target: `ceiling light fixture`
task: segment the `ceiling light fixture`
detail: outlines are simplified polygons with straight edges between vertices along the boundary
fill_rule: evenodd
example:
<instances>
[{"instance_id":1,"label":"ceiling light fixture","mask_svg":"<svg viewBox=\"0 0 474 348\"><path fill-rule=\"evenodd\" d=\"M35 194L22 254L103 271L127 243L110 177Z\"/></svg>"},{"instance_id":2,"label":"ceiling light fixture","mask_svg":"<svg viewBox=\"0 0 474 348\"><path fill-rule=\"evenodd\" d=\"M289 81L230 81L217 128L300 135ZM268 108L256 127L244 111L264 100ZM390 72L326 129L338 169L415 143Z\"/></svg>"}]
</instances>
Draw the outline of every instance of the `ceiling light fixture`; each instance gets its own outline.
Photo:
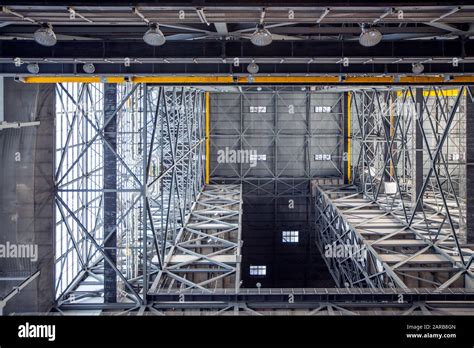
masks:
<instances>
[{"instance_id":1,"label":"ceiling light fixture","mask_svg":"<svg viewBox=\"0 0 474 348\"><path fill-rule=\"evenodd\" d=\"M40 45L49 47L53 46L57 43L57 39L51 25L47 23L43 23L40 28L35 31L34 36L34 40Z\"/></svg>"},{"instance_id":2,"label":"ceiling light fixture","mask_svg":"<svg viewBox=\"0 0 474 348\"><path fill-rule=\"evenodd\" d=\"M453 76L449 75L444 75L444 82L449 82L453 80Z\"/></svg>"},{"instance_id":3,"label":"ceiling light fixture","mask_svg":"<svg viewBox=\"0 0 474 348\"><path fill-rule=\"evenodd\" d=\"M89 74L93 74L95 72L95 68L94 64L90 63L87 63L83 65L83 68L84 72L88 73Z\"/></svg>"},{"instance_id":4,"label":"ceiling light fixture","mask_svg":"<svg viewBox=\"0 0 474 348\"><path fill-rule=\"evenodd\" d=\"M375 28L363 27L362 28L362 32L359 38L359 42L362 46L367 47L372 47L377 45L381 40L382 39L382 35L380 31Z\"/></svg>"},{"instance_id":5,"label":"ceiling light fixture","mask_svg":"<svg viewBox=\"0 0 474 348\"><path fill-rule=\"evenodd\" d=\"M32 74L38 74L40 69L39 70L39 65L36 63L30 63L32 64L28 64L27 67L28 72Z\"/></svg>"},{"instance_id":6,"label":"ceiling light fixture","mask_svg":"<svg viewBox=\"0 0 474 348\"><path fill-rule=\"evenodd\" d=\"M421 74L424 70L424 65L420 63L416 63L412 64L412 72L415 74Z\"/></svg>"},{"instance_id":7,"label":"ceiling light fixture","mask_svg":"<svg viewBox=\"0 0 474 348\"><path fill-rule=\"evenodd\" d=\"M259 70L259 68L258 64L256 64L253 60L247 67L247 71L251 74L257 74Z\"/></svg>"},{"instance_id":8,"label":"ceiling light fixture","mask_svg":"<svg viewBox=\"0 0 474 348\"><path fill-rule=\"evenodd\" d=\"M149 30L143 35L143 39L148 45L155 46L159 46L163 45L166 41L166 39L164 35L160 29L159 30L159 25L156 23L152 23L150 26Z\"/></svg>"},{"instance_id":9,"label":"ceiling light fixture","mask_svg":"<svg viewBox=\"0 0 474 348\"><path fill-rule=\"evenodd\" d=\"M256 31L252 34L251 39L250 39L253 44L257 46L266 46L272 43L273 40L272 35L264 26L263 24L259 24L257 27Z\"/></svg>"}]
</instances>

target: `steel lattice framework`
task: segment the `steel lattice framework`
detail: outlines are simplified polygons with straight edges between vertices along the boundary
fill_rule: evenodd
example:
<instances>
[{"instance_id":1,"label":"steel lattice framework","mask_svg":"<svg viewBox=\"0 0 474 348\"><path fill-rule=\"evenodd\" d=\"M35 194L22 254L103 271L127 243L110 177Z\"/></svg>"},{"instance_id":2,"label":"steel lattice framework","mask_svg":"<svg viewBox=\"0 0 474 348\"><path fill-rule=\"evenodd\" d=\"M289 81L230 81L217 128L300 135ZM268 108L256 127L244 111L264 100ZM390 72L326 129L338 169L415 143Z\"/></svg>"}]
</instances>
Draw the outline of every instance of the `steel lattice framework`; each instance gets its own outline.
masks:
<instances>
[{"instance_id":1,"label":"steel lattice framework","mask_svg":"<svg viewBox=\"0 0 474 348\"><path fill-rule=\"evenodd\" d=\"M207 185L200 194L184 227L179 232L173 245L164 262L164 266L156 278L150 290L152 294L161 289L173 290L180 292L195 288L209 292L216 288L232 288L237 291L240 287L241 237L241 208L242 202L240 185Z\"/></svg>"},{"instance_id":2,"label":"steel lattice framework","mask_svg":"<svg viewBox=\"0 0 474 348\"><path fill-rule=\"evenodd\" d=\"M57 84L56 217L56 291L59 309L106 309L130 312L164 314L182 310L182 314L356 314L374 311L429 314L449 308L436 301L447 301L448 295L461 302L473 296L464 289L472 279L473 251L465 246L465 195L464 191L465 115L464 105L468 92L463 88L356 88L350 92L351 127L350 147L353 183L349 185L314 185L317 236L322 255L325 245L352 245L360 251L359 257L325 258L337 286L348 288L334 290L334 298L326 298L316 289L240 289L242 194L242 182L254 190L266 188L259 182L288 182L288 194L295 194L295 176L281 177L282 168L277 161L263 165L269 174L249 179L247 169L238 164L230 177L213 178L233 183L205 185L205 93L196 88L168 87L140 84ZM308 163L313 132L310 127L308 102L305 98L302 157ZM267 135L274 146L284 133L276 113L269 123L272 127ZM240 117L235 148L245 148L244 128ZM312 179L311 166L303 166L300 179ZM423 288L426 299L410 292L411 288ZM353 305L348 305L343 293L356 298ZM265 193L271 198L283 194L275 191ZM398 302L398 295L411 297L402 303ZM268 146L275 156L281 148ZM380 300L397 295L382 306ZM230 136L216 132L216 138ZM363 292L370 287L370 296Z\"/></svg>"},{"instance_id":3,"label":"steel lattice framework","mask_svg":"<svg viewBox=\"0 0 474 348\"><path fill-rule=\"evenodd\" d=\"M463 87L448 90L435 87L427 89L370 89L351 92L351 107L354 115L352 125L353 130L354 186L330 187L318 187L316 195L316 219L320 232L318 236L320 246L335 245L354 246L359 252L356 257L325 258L339 286L383 288L387 287L410 288L427 287L439 290L455 287L464 287L473 276L472 269L473 251L462 244L465 239L465 195L464 191L465 115L464 109L466 93Z\"/></svg>"},{"instance_id":4,"label":"steel lattice framework","mask_svg":"<svg viewBox=\"0 0 474 348\"><path fill-rule=\"evenodd\" d=\"M230 252L236 260L240 258L240 188L235 186L210 186L202 192L204 185L205 137L205 104L204 91L192 88L164 87L141 84L71 84L56 85L57 99L56 210L57 214L56 235L56 293L59 309L62 305L81 302L105 303L118 301L140 306L147 302L147 293L154 279L159 283L162 274L177 274L175 257L176 251L186 249L187 253L193 255L198 252L194 247L205 239L208 247L215 249L221 241L225 246L223 251ZM238 285L238 261L229 266L216 261L215 264L232 269ZM209 260L218 251L206 255L201 251L202 258ZM203 237L202 229L214 231ZM209 284L223 277L210 277ZM226 241L224 235L231 236Z\"/></svg>"}]
</instances>

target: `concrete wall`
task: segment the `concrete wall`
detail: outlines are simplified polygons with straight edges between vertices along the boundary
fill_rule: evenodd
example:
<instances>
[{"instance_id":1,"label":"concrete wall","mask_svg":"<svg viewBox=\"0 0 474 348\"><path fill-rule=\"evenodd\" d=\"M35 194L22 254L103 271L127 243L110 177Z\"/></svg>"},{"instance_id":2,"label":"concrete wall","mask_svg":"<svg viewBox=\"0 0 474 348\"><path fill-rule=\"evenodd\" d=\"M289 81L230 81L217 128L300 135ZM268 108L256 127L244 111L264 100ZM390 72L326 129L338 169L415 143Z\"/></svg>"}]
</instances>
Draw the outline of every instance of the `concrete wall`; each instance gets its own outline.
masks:
<instances>
[{"instance_id":1,"label":"concrete wall","mask_svg":"<svg viewBox=\"0 0 474 348\"><path fill-rule=\"evenodd\" d=\"M54 220L54 189L53 176L54 142L54 122L55 108L54 85L31 85L15 82L11 79L4 78L4 118L6 122L41 121L41 126L0 130L0 243L38 244L38 259L35 263L28 259L0 258L0 277L25 277L40 269L40 276L5 306L4 314L15 312L42 312L50 310L53 302L54 276L53 272L54 248L53 238ZM17 281L0 281L0 296L3 297L21 282Z\"/></svg>"}]
</instances>

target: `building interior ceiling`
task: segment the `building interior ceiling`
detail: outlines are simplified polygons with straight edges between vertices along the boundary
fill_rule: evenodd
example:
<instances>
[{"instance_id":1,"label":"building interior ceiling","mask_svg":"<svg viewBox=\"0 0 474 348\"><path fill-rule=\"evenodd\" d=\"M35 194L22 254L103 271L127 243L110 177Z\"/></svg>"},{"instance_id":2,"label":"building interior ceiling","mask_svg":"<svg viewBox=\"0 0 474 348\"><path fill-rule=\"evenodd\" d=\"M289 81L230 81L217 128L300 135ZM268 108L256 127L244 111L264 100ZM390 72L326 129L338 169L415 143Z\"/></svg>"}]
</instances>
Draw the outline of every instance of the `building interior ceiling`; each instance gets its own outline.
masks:
<instances>
[{"instance_id":1,"label":"building interior ceiling","mask_svg":"<svg viewBox=\"0 0 474 348\"><path fill-rule=\"evenodd\" d=\"M253 63L259 64L261 73L272 74L286 73L301 74L356 74L411 73L412 64L424 64L426 73L447 73L464 74L472 71L474 48L472 44L474 5L411 4L364 6L338 3L316 6L301 1L293 6L240 6L223 1L221 6L206 4L193 6L177 3L173 6L154 6L145 4L116 6L112 4L68 6L60 3L47 6L33 2L28 5L5 4L0 13L0 45L1 49L0 68L3 73L16 74L28 73L22 63L42 64L40 73L82 74L82 69L74 69L73 65L90 63L97 64L95 72L106 74L148 74L152 73L171 74L189 73L198 74L226 74L247 73L243 66ZM58 42L54 48L31 45L36 30L44 24L52 28ZM150 47L143 42L144 33L150 28L159 28L167 42L159 47ZM252 36L259 25L270 33L272 42L268 47L259 47L251 44ZM380 43L374 47L364 47L359 44L361 32L374 29L381 34Z\"/></svg>"},{"instance_id":2,"label":"building interior ceiling","mask_svg":"<svg viewBox=\"0 0 474 348\"><path fill-rule=\"evenodd\" d=\"M4 1L0 9L0 104L0 143L1 173L0 220L6 231L0 238L39 243L39 267L30 263L0 263L0 279L7 279L0 292L10 302L0 300L0 313L18 311L95 314L208 315L467 314L474 308L474 213L470 181L474 156L474 89L474 5L462 0L456 3L395 1L372 4L358 0L253 2L249 0L134 2L77 0L73 6L64 1ZM360 255L327 255L327 246L356 248Z\"/></svg>"}]
</instances>

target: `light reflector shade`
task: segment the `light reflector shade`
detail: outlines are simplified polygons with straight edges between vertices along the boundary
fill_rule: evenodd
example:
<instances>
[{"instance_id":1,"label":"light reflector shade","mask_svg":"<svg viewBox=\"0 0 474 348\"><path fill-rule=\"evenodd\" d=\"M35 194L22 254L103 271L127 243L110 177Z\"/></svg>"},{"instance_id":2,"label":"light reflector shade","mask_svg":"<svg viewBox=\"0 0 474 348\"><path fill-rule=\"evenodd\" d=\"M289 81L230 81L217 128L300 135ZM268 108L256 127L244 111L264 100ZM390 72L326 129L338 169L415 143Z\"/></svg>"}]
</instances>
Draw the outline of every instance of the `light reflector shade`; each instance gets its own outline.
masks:
<instances>
[{"instance_id":1,"label":"light reflector shade","mask_svg":"<svg viewBox=\"0 0 474 348\"><path fill-rule=\"evenodd\" d=\"M39 65L35 63L30 63L32 64L28 64L27 67L28 72L32 74L38 74L39 72Z\"/></svg>"},{"instance_id":2,"label":"light reflector shade","mask_svg":"<svg viewBox=\"0 0 474 348\"><path fill-rule=\"evenodd\" d=\"M266 46L270 44L271 44L272 40L273 40L272 35L267 29L265 29L263 25L258 25L257 29L256 30L252 35L251 37L251 41L254 45L259 46Z\"/></svg>"},{"instance_id":3,"label":"light reflector shade","mask_svg":"<svg viewBox=\"0 0 474 348\"><path fill-rule=\"evenodd\" d=\"M163 45L166 41L166 39L164 35L159 28L160 27L156 24L152 24L149 30L144 34L143 39L148 45L155 46L159 46Z\"/></svg>"},{"instance_id":4,"label":"light reflector shade","mask_svg":"<svg viewBox=\"0 0 474 348\"><path fill-rule=\"evenodd\" d=\"M86 63L88 64L84 64L83 67L84 72L89 73L87 74L91 74L95 72L95 68L94 64L90 63Z\"/></svg>"},{"instance_id":5,"label":"light reflector shade","mask_svg":"<svg viewBox=\"0 0 474 348\"><path fill-rule=\"evenodd\" d=\"M259 66L255 63L254 62L250 63L247 67L247 71L251 74L255 74L258 73L259 69Z\"/></svg>"},{"instance_id":6,"label":"light reflector shade","mask_svg":"<svg viewBox=\"0 0 474 348\"><path fill-rule=\"evenodd\" d=\"M420 63L414 63L412 66L412 72L415 74L421 74L424 70L424 65Z\"/></svg>"},{"instance_id":7,"label":"light reflector shade","mask_svg":"<svg viewBox=\"0 0 474 348\"><path fill-rule=\"evenodd\" d=\"M51 27L49 25L45 24L35 31L34 36L34 40L39 44L43 46L49 46L47 47L53 46L57 43L57 39L55 34Z\"/></svg>"},{"instance_id":8,"label":"light reflector shade","mask_svg":"<svg viewBox=\"0 0 474 348\"><path fill-rule=\"evenodd\" d=\"M382 37L382 35L380 31L374 28L363 28L361 34L359 38L359 42L362 46L367 47L372 47L376 45L381 41Z\"/></svg>"}]
</instances>

